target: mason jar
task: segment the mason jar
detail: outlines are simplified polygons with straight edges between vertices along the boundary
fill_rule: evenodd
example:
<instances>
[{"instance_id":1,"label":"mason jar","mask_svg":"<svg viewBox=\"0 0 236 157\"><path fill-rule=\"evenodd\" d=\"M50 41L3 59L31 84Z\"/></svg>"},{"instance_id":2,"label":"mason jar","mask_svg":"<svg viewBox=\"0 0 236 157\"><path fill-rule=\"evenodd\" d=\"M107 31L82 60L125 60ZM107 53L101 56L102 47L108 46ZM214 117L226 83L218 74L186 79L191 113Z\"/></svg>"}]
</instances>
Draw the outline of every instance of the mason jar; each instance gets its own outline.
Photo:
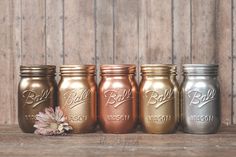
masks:
<instances>
[{"instance_id":1,"label":"mason jar","mask_svg":"<svg viewBox=\"0 0 236 157\"><path fill-rule=\"evenodd\" d=\"M171 133L175 132L177 123L176 118L176 104L174 89L175 91L175 85L171 79L171 69L172 69L170 65L152 64L141 65L141 71L142 79L140 83L139 92L139 98L140 120L143 128L145 132L150 133Z\"/></svg>"},{"instance_id":2,"label":"mason jar","mask_svg":"<svg viewBox=\"0 0 236 157\"><path fill-rule=\"evenodd\" d=\"M137 122L137 84L135 80L135 73L136 65L123 65L102 65L100 69L101 73L101 80L99 85L98 96L98 101L99 108L98 116L101 128L104 132L109 133L125 133L134 132Z\"/></svg>"},{"instance_id":3,"label":"mason jar","mask_svg":"<svg viewBox=\"0 0 236 157\"><path fill-rule=\"evenodd\" d=\"M20 73L21 79L19 83L18 90L18 119L19 125L22 131L27 133L31 133L34 132L35 128L33 126L35 122L35 116L40 112L44 112L46 108L50 107L54 107L56 106L57 96L57 86L55 78L56 68L56 66L50 65L40 65L38 66L21 66L20 69Z\"/></svg>"},{"instance_id":4,"label":"mason jar","mask_svg":"<svg viewBox=\"0 0 236 157\"><path fill-rule=\"evenodd\" d=\"M174 92L175 108L175 112L176 122L176 126L177 128L180 122L180 111L181 113L180 106L180 89L179 84L176 77L177 77L177 66L172 64L168 64L168 67L169 65L171 69L170 70L170 78L174 86Z\"/></svg>"},{"instance_id":5,"label":"mason jar","mask_svg":"<svg viewBox=\"0 0 236 157\"><path fill-rule=\"evenodd\" d=\"M182 123L183 131L187 133L205 134L214 133L219 129L220 124L221 120L220 113L221 113L220 108L220 91L219 84L217 79L218 71L218 65L204 64L183 64L183 75L184 79L181 88L181 100L182 112Z\"/></svg>"},{"instance_id":6,"label":"mason jar","mask_svg":"<svg viewBox=\"0 0 236 157\"><path fill-rule=\"evenodd\" d=\"M73 128L72 133L82 133L93 132L95 129L97 120L96 93L95 70L95 65L64 65L60 67L60 74L61 78L59 82L58 89L58 103L62 110L69 124Z\"/></svg>"}]
</instances>

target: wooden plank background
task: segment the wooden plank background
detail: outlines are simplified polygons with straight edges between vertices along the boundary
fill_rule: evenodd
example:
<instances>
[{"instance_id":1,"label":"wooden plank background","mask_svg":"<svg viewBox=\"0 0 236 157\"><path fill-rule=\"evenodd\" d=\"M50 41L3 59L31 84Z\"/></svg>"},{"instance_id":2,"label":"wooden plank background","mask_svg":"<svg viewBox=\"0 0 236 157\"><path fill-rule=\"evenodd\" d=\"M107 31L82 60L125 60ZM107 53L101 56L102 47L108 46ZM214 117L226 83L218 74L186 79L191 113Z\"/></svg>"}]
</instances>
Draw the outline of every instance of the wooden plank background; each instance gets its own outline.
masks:
<instances>
[{"instance_id":1,"label":"wooden plank background","mask_svg":"<svg viewBox=\"0 0 236 157\"><path fill-rule=\"evenodd\" d=\"M0 74L0 124L17 124L17 86L19 79L19 66L22 64L54 64L58 66L62 64L95 64L98 66L105 63L134 63L138 66L145 63L172 63L177 64L180 72L181 64L186 63L218 63L220 66L220 74L219 79L221 84L222 122L228 125L236 123L236 87L236 72L234 69L236 65L236 33L236 0L0 0ZM136 76L140 81L140 75ZM181 80L181 76L177 77Z\"/></svg>"}]
</instances>

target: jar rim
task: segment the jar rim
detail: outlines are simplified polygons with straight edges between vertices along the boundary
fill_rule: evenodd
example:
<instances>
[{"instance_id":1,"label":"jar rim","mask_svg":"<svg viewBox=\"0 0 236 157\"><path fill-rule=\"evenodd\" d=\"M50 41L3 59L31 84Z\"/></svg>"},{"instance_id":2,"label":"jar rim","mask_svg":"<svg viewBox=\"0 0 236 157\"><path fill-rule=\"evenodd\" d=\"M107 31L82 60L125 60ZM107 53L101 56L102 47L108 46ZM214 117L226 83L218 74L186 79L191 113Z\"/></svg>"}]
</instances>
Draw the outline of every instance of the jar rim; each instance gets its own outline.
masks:
<instances>
[{"instance_id":1,"label":"jar rim","mask_svg":"<svg viewBox=\"0 0 236 157\"><path fill-rule=\"evenodd\" d=\"M183 67L182 72L183 75L191 75L195 76L200 75L198 76L203 75L205 76L210 75L218 75L218 67L220 67L216 64L185 64L181 67Z\"/></svg>"},{"instance_id":2,"label":"jar rim","mask_svg":"<svg viewBox=\"0 0 236 157\"><path fill-rule=\"evenodd\" d=\"M142 65L141 66L141 75L147 75L151 76L152 75L156 76L161 75L159 76L168 75L178 75L176 74L177 68L177 66L173 64L144 64Z\"/></svg>"},{"instance_id":3,"label":"jar rim","mask_svg":"<svg viewBox=\"0 0 236 157\"><path fill-rule=\"evenodd\" d=\"M215 67L218 67L218 64L184 64L181 66L186 67L213 67L211 68Z\"/></svg>"},{"instance_id":4,"label":"jar rim","mask_svg":"<svg viewBox=\"0 0 236 157\"><path fill-rule=\"evenodd\" d=\"M20 68L20 76L55 76L56 74L56 66L54 65L21 65Z\"/></svg>"},{"instance_id":5,"label":"jar rim","mask_svg":"<svg viewBox=\"0 0 236 157\"><path fill-rule=\"evenodd\" d=\"M118 74L135 74L136 72L136 65L134 64L104 64L100 66L100 74L102 75L106 75L113 74L111 75Z\"/></svg>"},{"instance_id":6,"label":"jar rim","mask_svg":"<svg viewBox=\"0 0 236 157\"><path fill-rule=\"evenodd\" d=\"M64 65L60 66L60 75L63 76L70 76L85 75L92 74L90 75L95 75L96 66L92 64L86 64L82 65Z\"/></svg>"}]
</instances>

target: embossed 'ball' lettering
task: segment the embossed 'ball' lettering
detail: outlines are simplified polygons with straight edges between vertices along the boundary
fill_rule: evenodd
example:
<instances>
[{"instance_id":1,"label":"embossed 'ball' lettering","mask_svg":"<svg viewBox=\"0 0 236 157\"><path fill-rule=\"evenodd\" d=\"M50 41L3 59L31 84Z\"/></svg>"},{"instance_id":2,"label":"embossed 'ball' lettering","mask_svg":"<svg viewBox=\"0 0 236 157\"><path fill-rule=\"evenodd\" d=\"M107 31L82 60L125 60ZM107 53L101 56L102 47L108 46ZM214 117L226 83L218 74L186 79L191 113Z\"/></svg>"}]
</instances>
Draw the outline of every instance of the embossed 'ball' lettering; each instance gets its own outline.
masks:
<instances>
[{"instance_id":1,"label":"embossed 'ball' lettering","mask_svg":"<svg viewBox=\"0 0 236 157\"><path fill-rule=\"evenodd\" d=\"M109 89L105 91L104 90L104 95L107 99L105 104L108 105L113 105L115 109L116 108L125 102L131 100L132 97L132 93L131 89Z\"/></svg>"}]
</instances>

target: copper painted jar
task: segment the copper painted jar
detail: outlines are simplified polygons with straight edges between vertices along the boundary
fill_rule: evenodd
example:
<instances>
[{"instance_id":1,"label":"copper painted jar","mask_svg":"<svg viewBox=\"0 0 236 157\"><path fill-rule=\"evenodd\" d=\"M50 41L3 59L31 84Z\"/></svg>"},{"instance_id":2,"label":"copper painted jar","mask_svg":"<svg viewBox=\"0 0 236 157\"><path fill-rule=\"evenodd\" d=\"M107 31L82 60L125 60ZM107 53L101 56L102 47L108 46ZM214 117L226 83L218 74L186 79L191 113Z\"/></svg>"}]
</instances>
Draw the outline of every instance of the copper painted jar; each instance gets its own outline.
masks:
<instances>
[{"instance_id":1,"label":"copper painted jar","mask_svg":"<svg viewBox=\"0 0 236 157\"><path fill-rule=\"evenodd\" d=\"M177 122L176 119L176 112L175 96L174 92L175 88L173 81L171 79L171 67L168 65L158 65L148 64L146 65L142 65L141 68L142 79L140 84L139 91L140 114L140 118L143 129L148 133L173 133L176 129Z\"/></svg>"},{"instance_id":2,"label":"copper painted jar","mask_svg":"<svg viewBox=\"0 0 236 157\"><path fill-rule=\"evenodd\" d=\"M97 117L96 104L96 85L94 75L95 77L95 65L64 65L60 67L60 74L61 78L59 82L58 89L58 103L62 110L69 124L73 129L72 133L82 133L93 132L96 126Z\"/></svg>"},{"instance_id":3,"label":"copper painted jar","mask_svg":"<svg viewBox=\"0 0 236 157\"><path fill-rule=\"evenodd\" d=\"M18 90L18 119L19 125L20 127L23 132L30 133L34 132L35 128L33 126L35 122L35 115L39 113L40 112L44 112L45 108L48 107L54 107L56 106L57 94L57 86L55 78L56 68L55 66L49 65L41 65L37 66L21 66L20 69L20 73L21 79L19 83Z\"/></svg>"},{"instance_id":4,"label":"copper painted jar","mask_svg":"<svg viewBox=\"0 0 236 157\"><path fill-rule=\"evenodd\" d=\"M98 98L98 105L99 103L98 110L98 116L101 127L104 132L109 133L128 133L134 131L137 123L137 84L135 80L135 73L136 65L129 65L101 65L101 80L99 85Z\"/></svg>"}]
</instances>

